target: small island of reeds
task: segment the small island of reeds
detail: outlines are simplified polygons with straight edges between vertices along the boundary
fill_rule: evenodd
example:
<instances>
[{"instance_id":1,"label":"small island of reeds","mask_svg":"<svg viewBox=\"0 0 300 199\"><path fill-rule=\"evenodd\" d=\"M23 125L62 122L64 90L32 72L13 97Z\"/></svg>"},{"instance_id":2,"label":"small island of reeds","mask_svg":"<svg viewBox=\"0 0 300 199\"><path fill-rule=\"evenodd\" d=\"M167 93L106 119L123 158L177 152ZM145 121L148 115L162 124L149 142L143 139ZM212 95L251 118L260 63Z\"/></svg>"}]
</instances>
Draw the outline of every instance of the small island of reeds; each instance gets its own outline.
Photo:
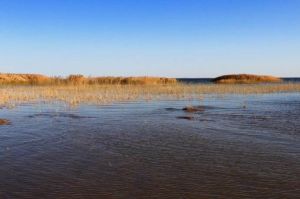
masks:
<instances>
[{"instance_id":1,"label":"small island of reeds","mask_svg":"<svg viewBox=\"0 0 300 199\"><path fill-rule=\"evenodd\" d=\"M225 75L218 77L213 80L214 83L231 84L245 84L262 83L277 83L282 82L282 79L277 77L271 76L262 75L244 74L232 74L230 75Z\"/></svg>"}]
</instances>

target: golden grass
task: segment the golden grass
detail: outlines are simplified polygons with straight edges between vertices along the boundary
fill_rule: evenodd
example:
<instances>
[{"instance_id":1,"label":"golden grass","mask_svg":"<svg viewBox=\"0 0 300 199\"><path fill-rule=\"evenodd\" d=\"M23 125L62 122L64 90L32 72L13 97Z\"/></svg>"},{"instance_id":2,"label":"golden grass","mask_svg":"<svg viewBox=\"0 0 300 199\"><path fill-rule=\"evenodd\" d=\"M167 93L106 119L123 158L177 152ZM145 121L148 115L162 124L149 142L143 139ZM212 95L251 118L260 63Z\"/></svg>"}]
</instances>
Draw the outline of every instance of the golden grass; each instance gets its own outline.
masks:
<instances>
[{"instance_id":1,"label":"golden grass","mask_svg":"<svg viewBox=\"0 0 300 199\"><path fill-rule=\"evenodd\" d=\"M122 85L127 84L134 85L163 84L174 84L178 82L175 78L153 77L85 77L82 75L71 75L65 78L59 77L48 77L43 75L35 74L0 74L0 84L5 85L93 85L97 84L101 85L106 84L118 84Z\"/></svg>"},{"instance_id":2,"label":"golden grass","mask_svg":"<svg viewBox=\"0 0 300 199\"><path fill-rule=\"evenodd\" d=\"M4 85L0 86L0 106L4 107L8 107L23 103L46 102L62 102L74 106L80 104L105 104L118 102L142 100L171 99L200 99L205 94L260 94L267 93L290 92L300 92L300 83L266 84L234 84L230 85L216 84L179 84L149 85L126 85L118 84L114 85L110 84L97 85L99 84L87 85L62 85L40 86L26 85L22 86L18 85Z\"/></svg>"},{"instance_id":3,"label":"golden grass","mask_svg":"<svg viewBox=\"0 0 300 199\"><path fill-rule=\"evenodd\" d=\"M213 80L213 82L217 83L230 84L241 84L258 83L276 83L281 82L283 81L279 78L271 76L265 76L246 74L238 74L234 75L226 75L218 77Z\"/></svg>"},{"instance_id":4,"label":"golden grass","mask_svg":"<svg viewBox=\"0 0 300 199\"><path fill-rule=\"evenodd\" d=\"M0 73L0 84L41 84L50 80L51 79L43 75L35 74L6 74Z\"/></svg>"}]
</instances>

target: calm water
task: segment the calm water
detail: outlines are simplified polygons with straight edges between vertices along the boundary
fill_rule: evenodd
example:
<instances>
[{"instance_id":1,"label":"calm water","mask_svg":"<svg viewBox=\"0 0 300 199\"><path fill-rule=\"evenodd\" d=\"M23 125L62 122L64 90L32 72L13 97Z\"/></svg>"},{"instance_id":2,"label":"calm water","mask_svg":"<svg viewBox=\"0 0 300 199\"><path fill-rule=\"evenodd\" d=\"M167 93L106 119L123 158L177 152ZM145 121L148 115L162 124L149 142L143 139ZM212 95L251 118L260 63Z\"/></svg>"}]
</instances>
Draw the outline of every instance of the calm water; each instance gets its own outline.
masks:
<instances>
[{"instance_id":1,"label":"calm water","mask_svg":"<svg viewBox=\"0 0 300 199\"><path fill-rule=\"evenodd\" d=\"M23 105L11 110L0 109L0 118L10 119L13 125L0 127L0 198L151 198L300 198L300 94L271 94L273 95L207 97L202 101L172 101L140 102L107 106L82 106L73 110L58 104L46 105ZM180 109L187 105L204 105L204 111L196 113L186 113ZM193 117L193 120L177 119L185 116Z\"/></svg>"},{"instance_id":2,"label":"calm water","mask_svg":"<svg viewBox=\"0 0 300 199\"><path fill-rule=\"evenodd\" d=\"M181 82L188 83L212 83L213 78L178 78L177 80ZM298 83L300 82L300 78L296 77L292 77L290 78L282 78L284 83Z\"/></svg>"}]
</instances>

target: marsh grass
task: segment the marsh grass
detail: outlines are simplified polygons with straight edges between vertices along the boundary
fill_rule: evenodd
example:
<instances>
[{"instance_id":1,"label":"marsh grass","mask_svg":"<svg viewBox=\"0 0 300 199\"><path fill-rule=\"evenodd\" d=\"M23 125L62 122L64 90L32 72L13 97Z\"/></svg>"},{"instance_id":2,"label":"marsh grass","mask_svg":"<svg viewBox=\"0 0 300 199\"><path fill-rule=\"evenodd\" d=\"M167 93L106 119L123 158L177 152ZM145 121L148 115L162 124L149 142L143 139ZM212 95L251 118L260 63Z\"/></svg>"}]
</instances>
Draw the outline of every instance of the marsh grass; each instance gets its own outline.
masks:
<instances>
[{"instance_id":1,"label":"marsh grass","mask_svg":"<svg viewBox=\"0 0 300 199\"><path fill-rule=\"evenodd\" d=\"M46 85L50 86L59 85L112 85L110 84L117 85L139 85L174 84L178 82L175 78L153 77L143 76L145 77L86 77L80 74L76 75L70 75L66 78L60 77L48 77L43 75L35 74L6 74L0 73L0 84L3 85Z\"/></svg>"},{"instance_id":2,"label":"marsh grass","mask_svg":"<svg viewBox=\"0 0 300 199\"><path fill-rule=\"evenodd\" d=\"M252 94L277 93L282 92L300 92L300 83L264 84L235 84L231 85L215 84L178 84L148 85L124 85L118 84L96 85L53 85L47 86L17 85L4 85L0 86L0 107L10 107L21 103L50 102L62 102L72 106L76 106L80 104L108 104L118 102L145 100L176 99L202 99L205 94L214 94L218 95L231 94L243 94L241 95Z\"/></svg>"},{"instance_id":3,"label":"marsh grass","mask_svg":"<svg viewBox=\"0 0 300 199\"><path fill-rule=\"evenodd\" d=\"M282 79L276 77L270 76L266 76L247 74L234 74L232 75L226 75L218 77L213 80L213 82L221 84L245 84L262 83L277 83L282 82Z\"/></svg>"}]
</instances>

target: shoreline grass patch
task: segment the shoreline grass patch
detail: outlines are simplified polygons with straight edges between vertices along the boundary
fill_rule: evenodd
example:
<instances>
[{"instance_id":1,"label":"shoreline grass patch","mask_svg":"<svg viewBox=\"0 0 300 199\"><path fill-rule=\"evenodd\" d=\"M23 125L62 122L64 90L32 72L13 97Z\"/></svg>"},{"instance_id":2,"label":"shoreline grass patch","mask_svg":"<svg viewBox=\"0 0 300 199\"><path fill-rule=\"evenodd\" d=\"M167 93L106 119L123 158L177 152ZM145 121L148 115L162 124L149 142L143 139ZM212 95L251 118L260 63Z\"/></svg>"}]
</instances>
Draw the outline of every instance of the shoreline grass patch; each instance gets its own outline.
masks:
<instances>
[{"instance_id":1,"label":"shoreline grass patch","mask_svg":"<svg viewBox=\"0 0 300 199\"><path fill-rule=\"evenodd\" d=\"M176 84L177 82L176 78L156 77L143 76L139 77L86 77L80 74L76 75L70 75L66 77L48 77L43 75L37 74L20 74L0 73L0 84L3 85L49 85L47 86L54 85L143 85L172 84Z\"/></svg>"},{"instance_id":2,"label":"shoreline grass patch","mask_svg":"<svg viewBox=\"0 0 300 199\"><path fill-rule=\"evenodd\" d=\"M282 82L282 79L277 77L270 76L266 76L247 74L234 74L230 75L225 75L218 77L214 79L213 80L214 83L223 84L247 84L264 83L278 83Z\"/></svg>"},{"instance_id":3,"label":"shoreline grass patch","mask_svg":"<svg viewBox=\"0 0 300 199\"><path fill-rule=\"evenodd\" d=\"M47 103L52 102L62 102L74 106L81 104L93 104L97 105L108 104L119 102L135 101L146 100L144 101L167 99L202 99L204 95L210 94L214 95L237 94L245 95L250 94L282 93L285 92L300 92L300 83L265 84L183 84L178 83L176 84L154 85L118 85L107 84L101 85L48 85L44 86L30 85L0 85L0 107L11 107L23 103L30 103L43 102Z\"/></svg>"}]
</instances>

